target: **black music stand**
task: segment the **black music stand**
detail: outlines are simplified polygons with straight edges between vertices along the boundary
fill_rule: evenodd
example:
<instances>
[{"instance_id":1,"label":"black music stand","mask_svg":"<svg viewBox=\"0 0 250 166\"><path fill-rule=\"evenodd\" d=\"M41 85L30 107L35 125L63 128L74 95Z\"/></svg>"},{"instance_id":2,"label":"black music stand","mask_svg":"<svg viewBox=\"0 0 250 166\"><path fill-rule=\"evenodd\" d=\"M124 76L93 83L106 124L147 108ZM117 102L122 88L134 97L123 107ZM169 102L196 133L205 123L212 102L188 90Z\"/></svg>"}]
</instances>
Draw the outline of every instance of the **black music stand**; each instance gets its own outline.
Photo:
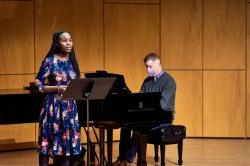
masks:
<instances>
[{"instance_id":1,"label":"black music stand","mask_svg":"<svg viewBox=\"0 0 250 166\"><path fill-rule=\"evenodd\" d=\"M82 78L71 80L68 86L62 95L62 100L72 99L77 100L86 100L87 106L86 112L87 116L87 133L86 131L87 139L87 165L90 165L90 147L89 128L89 100L104 100L106 97L116 78L111 77L109 78Z\"/></svg>"}]
</instances>

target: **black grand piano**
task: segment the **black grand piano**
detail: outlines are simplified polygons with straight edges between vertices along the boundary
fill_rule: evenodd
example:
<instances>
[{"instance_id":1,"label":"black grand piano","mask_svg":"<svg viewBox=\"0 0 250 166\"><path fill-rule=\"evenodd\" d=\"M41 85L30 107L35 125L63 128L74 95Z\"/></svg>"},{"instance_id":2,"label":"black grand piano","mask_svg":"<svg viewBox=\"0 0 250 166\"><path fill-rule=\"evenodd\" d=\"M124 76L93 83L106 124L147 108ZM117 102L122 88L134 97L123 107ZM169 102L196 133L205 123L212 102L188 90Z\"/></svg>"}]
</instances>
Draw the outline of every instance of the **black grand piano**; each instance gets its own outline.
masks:
<instances>
[{"instance_id":1,"label":"black grand piano","mask_svg":"<svg viewBox=\"0 0 250 166\"><path fill-rule=\"evenodd\" d=\"M88 78L112 77L116 78L107 96L104 101L100 100L94 100L90 101L90 121L96 121L94 122L103 121L112 121L116 123L120 127L126 127L140 125L145 125L155 122L153 121L159 122L163 122L167 123L171 121L172 117L171 112L166 111L162 111L160 104L161 95L159 92L145 93L131 93L127 86L123 75L117 74L109 73L105 71L97 71L94 73L85 73L85 77ZM80 100L77 104L79 112L80 121L84 123L86 119L85 113L86 107L85 103Z\"/></svg>"},{"instance_id":2,"label":"black grand piano","mask_svg":"<svg viewBox=\"0 0 250 166\"><path fill-rule=\"evenodd\" d=\"M155 122L160 122L171 123L172 119L172 113L168 111L163 111L160 106L160 100L161 96L160 93L131 93L131 92L126 85L124 76L119 74L109 73L105 71L98 71L91 73L85 73L85 78L114 77L116 78L114 83L107 96L104 101L96 100L90 102L90 120L93 121L95 126L101 129L100 132L100 138L104 137L103 129L108 129L109 133L108 140L108 161L107 165L111 165L112 161L112 129L122 127L133 128L139 125L146 125ZM34 86L26 87L31 93L25 93L19 92L18 94L14 93L0 93L1 108L0 111L0 124L27 123L38 122L40 112L45 96L46 95L38 93ZM77 102L80 121L83 126L86 124L86 103L82 101ZM142 163L145 165L146 156L146 152L139 157L138 163ZM103 165L103 156L100 156L100 165ZM102 147L102 152L100 153L104 154L104 148ZM12 104L14 100L16 104ZM104 142L102 142L101 146L103 146Z\"/></svg>"},{"instance_id":3,"label":"black grand piano","mask_svg":"<svg viewBox=\"0 0 250 166\"><path fill-rule=\"evenodd\" d=\"M89 78L112 77L116 77L116 79L107 96L104 101L90 101L90 120L94 120L94 125L98 128L100 128L100 162L102 166L104 162L103 154L105 154L104 149L104 129L107 129L107 136L108 158L107 165L112 165L112 142L113 130L111 129L122 127L133 129L139 126L143 126L150 125L153 123L172 123L172 112L168 111L163 111L160 105L161 93L157 92L151 93L131 93L127 86L123 75L108 73L105 71L97 71L94 73L86 73L84 77ZM138 154L137 165L146 165L146 141L143 136L138 139L139 149L140 154ZM85 112L80 110L80 120L84 123L87 117L81 114ZM82 102L78 105L78 109L82 110L87 107Z\"/></svg>"}]
</instances>

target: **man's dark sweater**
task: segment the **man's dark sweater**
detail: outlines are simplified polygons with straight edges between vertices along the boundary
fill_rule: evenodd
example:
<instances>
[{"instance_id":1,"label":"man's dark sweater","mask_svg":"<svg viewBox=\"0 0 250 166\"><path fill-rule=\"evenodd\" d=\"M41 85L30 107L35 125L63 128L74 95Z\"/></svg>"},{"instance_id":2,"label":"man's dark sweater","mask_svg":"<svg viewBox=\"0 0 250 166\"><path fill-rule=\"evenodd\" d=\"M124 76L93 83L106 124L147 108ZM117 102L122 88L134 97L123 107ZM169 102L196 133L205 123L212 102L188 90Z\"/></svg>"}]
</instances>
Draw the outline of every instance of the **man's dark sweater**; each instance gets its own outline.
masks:
<instances>
[{"instance_id":1,"label":"man's dark sweater","mask_svg":"<svg viewBox=\"0 0 250 166\"><path fill-rule=\"evenodd\" d=\"M174 114L175 108L175 97L176 85L175 81L168 73L164 72L163 72L157 77L147 77L142 84L140 92L144 93L151 92L161 92L162 97L161 98L161 106L163 110L168 111L172 111Z\"/></svg>"}]
</instances>

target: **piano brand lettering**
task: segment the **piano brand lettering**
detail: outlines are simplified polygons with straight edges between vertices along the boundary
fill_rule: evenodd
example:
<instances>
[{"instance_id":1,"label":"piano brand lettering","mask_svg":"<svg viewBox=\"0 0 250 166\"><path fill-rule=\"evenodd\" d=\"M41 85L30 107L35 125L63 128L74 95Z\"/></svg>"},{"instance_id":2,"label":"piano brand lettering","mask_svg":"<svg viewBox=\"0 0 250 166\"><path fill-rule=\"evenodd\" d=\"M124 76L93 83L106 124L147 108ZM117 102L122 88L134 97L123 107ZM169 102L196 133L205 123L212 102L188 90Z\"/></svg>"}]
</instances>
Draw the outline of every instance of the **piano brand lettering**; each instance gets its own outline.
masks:
<instances>
[{"instance_id":1,"label":"piano brand lettering","mask_svg":"<svg viewBox=\"0 0 250 166\"><path fill-rule=\"evenodd\" d=\"M128 112L131 112L129 113L134 112L148 112L153 111L156 109L153 107L147 107L149 108L145 107L144 106L143 102L139 102L138 105L138 109L128 109Z\"/></svg>"},{"instance_id":2,"label":"piano brand lettering","mask_svg":"<svg viewBox=\"0 0 250 166\"><path fill-rule=\"evenodd\" d=\"M153 107L149 108L145 108L139 109L141 108L135 109L128 109L128 113L133 112L146 112L155 111L155 108L151 108Z\"/></svg>"},{"instance_id":3,"label":"piano brand lettering","mask_svg":"<svg viewBox=\"0 0 250 166\"><path fill-rule=\"evenodd\" d=\"M143 107L143 102L139 102L139 109L142 109Z\"/></svg>"}]
</instances>

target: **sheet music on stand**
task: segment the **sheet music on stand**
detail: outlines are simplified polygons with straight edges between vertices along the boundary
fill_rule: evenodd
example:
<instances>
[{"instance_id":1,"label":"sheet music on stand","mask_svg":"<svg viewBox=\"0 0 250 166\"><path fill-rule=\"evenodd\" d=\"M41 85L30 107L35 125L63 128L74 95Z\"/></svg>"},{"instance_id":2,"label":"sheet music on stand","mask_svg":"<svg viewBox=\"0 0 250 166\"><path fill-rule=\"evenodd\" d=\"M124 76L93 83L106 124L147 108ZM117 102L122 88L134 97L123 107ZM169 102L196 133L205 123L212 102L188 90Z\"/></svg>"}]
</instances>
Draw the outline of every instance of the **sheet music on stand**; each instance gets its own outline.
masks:
<instances>
[{"instance_id":1,"label":"sheet music on stand","mask_svg":"<svg viewBox=\"0 0 250 166\"><path fill-rule=\"evenodd\" d=\"M90 165L90 147L89 128L89 100L104 100L108 94L116 78L112 77L108 77L110 78L80 78L71 80L68 86L62 95L62 100L67 100L71 99L78 100L86 100L87 104L86 115L87 113L87 134L86 132L87 138L87 165Z\"/></svg>"}]
</instances>

